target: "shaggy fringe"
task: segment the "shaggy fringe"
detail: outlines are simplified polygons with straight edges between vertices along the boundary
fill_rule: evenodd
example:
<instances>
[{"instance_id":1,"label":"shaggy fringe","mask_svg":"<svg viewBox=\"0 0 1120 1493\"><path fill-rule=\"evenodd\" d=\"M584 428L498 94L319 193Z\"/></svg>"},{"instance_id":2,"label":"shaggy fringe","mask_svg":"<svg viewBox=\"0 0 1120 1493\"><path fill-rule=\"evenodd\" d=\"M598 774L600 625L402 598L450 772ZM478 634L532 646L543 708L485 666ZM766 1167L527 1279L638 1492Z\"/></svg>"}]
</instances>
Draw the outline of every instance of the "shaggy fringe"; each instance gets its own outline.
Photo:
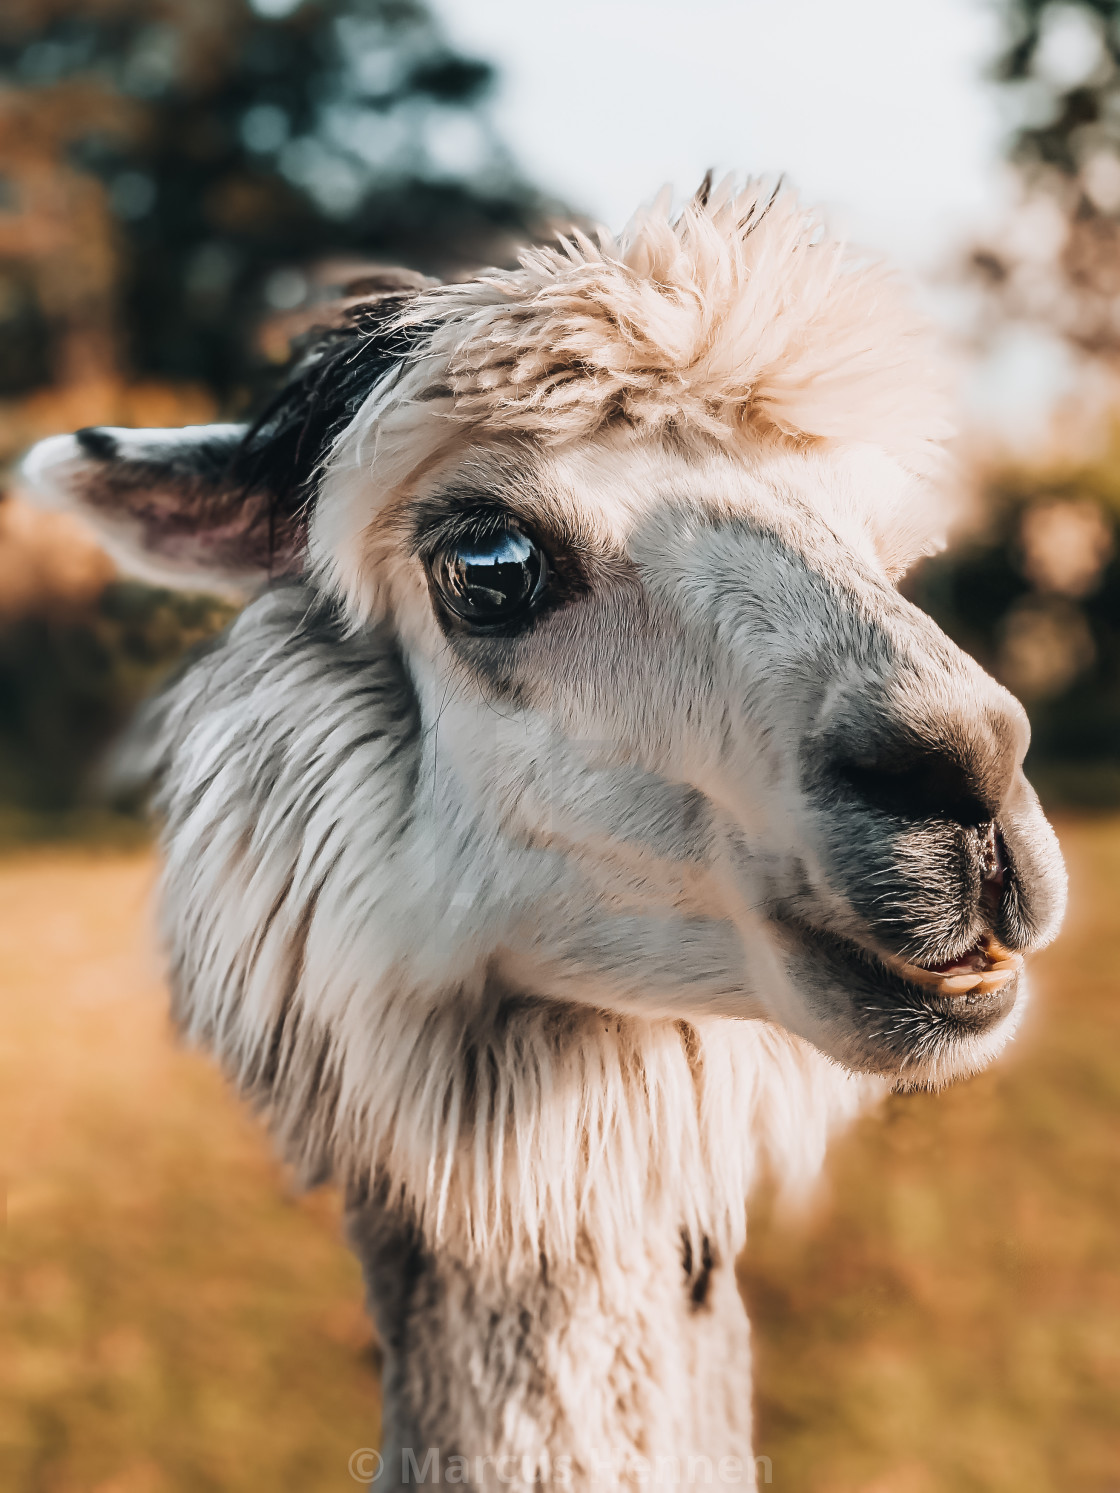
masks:
<instances>
[{"instance_id":1,"label":"shaggy fringe","mask_svg":"<svg viewBox=\"0 0 1120 1493\"><path fill-rule=\"evenodd\" d=\"M479 1258L491 1255L509 1261L574 1257L582 1239L610 1257L624 1255L652 1224L689 1231L697 1252L705 1234L730 1253L742 1245L747 1196L761 1165L768 1165L787 1193L799 1194L817 1177L830 1133L854 1114L869 1088L775 1027L757 1024L644 1022L579 1011L523 1008L504 1028L464 1039L461 1026L438 1015L405 1062L392 1111L364 1114L350 1155L386 1157L386 1172L400 1182L428 1237Z\"/></svg>"},{"instance_id":2,"label":"shaggy fringe","mask_svg":"<svg viewBox=\"0 0 1120 1493\"><path fill-rule=\"evenodd\" d=\"M948 430L940 399L930 399L935 378L927 329L908 304L896 279L879 263L854 260L790 194L768 195L757 181L737 193L730 177L706 198L696 197L673 219L667 193L635 216L618 242L605 235L596 244L576 230L557 247L527 250L517 271L485 275L468 285L434 288L404 308L400 324L430 324L427 376L431 390L442 367L453 399L453 418L477 427L530 432L553 444L587 437L618 418L654 433L685 426L723 442L744 430L801 443L822 439L880 444L914 470L926 470Z\"/></svg>"},{"instance_id":3,"label":"shaggy fringe","mask_svg":"<svg viewBox=\"0 0 1120 1493\"><path fill-rule=\"evenodd\" d=\"M637 213L617 241L605 233L595 242L576 229L557 246L527 249L517 270L487 272L469 282L426 289L401 307L391 329L412 342L412 356L377 385L330 454L310 539L317 571L361 614L371 609L363 587L362 539L378 505L391 501L441 456L470 437L519 433L553 446L591 437L608 426L624 425L640 436L796 449L827 443L875 445L920 479L939 479L945 472L944 442L952 433L946 383L928 323L915 311L899 279L880 262L854 255L789 193L727 179L709 193L703 189L674 217L668 192Z\"/></svg>"}]
</instances>

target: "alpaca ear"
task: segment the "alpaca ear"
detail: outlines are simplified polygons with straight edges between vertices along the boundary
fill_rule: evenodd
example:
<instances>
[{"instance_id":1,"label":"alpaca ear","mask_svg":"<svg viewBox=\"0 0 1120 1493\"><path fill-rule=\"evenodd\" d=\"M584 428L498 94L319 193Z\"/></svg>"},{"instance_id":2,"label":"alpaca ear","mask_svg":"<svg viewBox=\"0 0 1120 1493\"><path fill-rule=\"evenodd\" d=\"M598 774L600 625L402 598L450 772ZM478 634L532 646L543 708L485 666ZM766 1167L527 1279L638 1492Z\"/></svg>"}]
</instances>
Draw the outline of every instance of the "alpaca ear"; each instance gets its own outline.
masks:
<instances>
[{"instance_id":1,"label":"alpaca ear","mask_svg":"<svg viewBox=\"0 0 1120 1493\"><path fill-rule=\"evenodd\" d=\"M106 548L126 572L160 584L242 594L268 576L298 569L301 537L290 515L280 512L269 491L247 478L243 454L247 426L217 424L176 429L88 428L39 442L26 457L21 473L33 499L45 506L76 511L93 525Z\"/></svg>"},{"instance_id":2,"label":"alpaca ear","mask_svg":"<svg viewBox=\"0 0 1120 1493\"><path fill-rule=\"evenodd\" d=\"M436 282L411 271L372 267L337 306L321 308L326 321L302 338L285 383L252 426L225 424L168 429L93 427L42 441L27 456L21 471L31 495L46 506L76 509L93 524L107 549L127 572L164 584L244 595L268 577L298 572L302 567L308 515L322 462L375 383L410 354L411 335L394 324L403 305Z\"/></svg>"}]
</instances>

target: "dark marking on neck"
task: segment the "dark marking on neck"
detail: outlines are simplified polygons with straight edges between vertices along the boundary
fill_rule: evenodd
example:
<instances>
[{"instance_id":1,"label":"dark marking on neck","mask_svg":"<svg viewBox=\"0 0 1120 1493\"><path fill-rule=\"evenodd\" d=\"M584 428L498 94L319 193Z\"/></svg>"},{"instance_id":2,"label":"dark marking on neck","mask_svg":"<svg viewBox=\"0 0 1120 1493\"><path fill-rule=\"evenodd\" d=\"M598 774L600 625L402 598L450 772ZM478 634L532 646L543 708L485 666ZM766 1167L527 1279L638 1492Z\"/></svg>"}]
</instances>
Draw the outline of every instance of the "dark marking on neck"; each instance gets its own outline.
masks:
<instances>
[{"instance_id":1,"label":"dark marking on neck","mask_svg":"<svg viewBox=\"0 0 1120 1493\"><path fill-rule=\"evenodd\" d=\"M697 1270L691 1235L686 1228L681 1230L682 1261L691 1310L698 1311L708 1303L712 1275L717 1263L708 1235L701 1237L699 1266Z\"/></svg>"}]
</instances>

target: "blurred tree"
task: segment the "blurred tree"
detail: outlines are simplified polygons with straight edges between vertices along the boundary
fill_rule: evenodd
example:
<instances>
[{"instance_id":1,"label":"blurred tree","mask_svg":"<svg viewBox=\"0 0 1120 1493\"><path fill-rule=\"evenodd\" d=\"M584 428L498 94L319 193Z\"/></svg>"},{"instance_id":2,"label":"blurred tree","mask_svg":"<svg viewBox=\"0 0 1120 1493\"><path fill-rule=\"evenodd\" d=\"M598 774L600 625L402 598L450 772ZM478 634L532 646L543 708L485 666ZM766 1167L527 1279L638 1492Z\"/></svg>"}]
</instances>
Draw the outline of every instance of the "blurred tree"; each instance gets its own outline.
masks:
<instances>
[{"instance_id":1,"label":"blurred tree","mask_svg":"<svg viewBox=\"0 0 1120 1493\"><path fill-rule=\"evenodd\" d=\"M944 553L920 564L904 584L905 594L936 617L949 634L1024 701L1032 721L1031 775L1052 801L1089 805L1120 802L1120 443L1115 440L1111 448L1087 463L1060 458L1044 466L999 463L980 473L983 522Z\"/></svg>"},{"instance_id":2,"label":"blurred tree","mask_svg":"<svg viewBox=\"0 0 1120 1493\"><path fill-rule=\"evenodd\" d=\"M39 829L53 819L66 830L76 821L66 816L90 800L91 772L130 711L193 645L202 643L231 621L234 609L212 597L182 594L125 581L112 581L84 603L39 607L9 620L0 631L0 805L18 805L18 818L0 813L0 843L12 827Z\"/></svg>"},{"instance_id":3,"label":"blurred tree","mask_svg":"<svg viewBox=\"0 0 1120 1493\"><path fill-rule=\"evenodd\" d=\"M1033 722L1032 771L1059 800L1120 803L1120 467L1120 425L1108 443L1089 460L1060 454L1041 464L994 464L979 473L981 526L909 577L906 590L962 644L1025 700ZM983 291L980 320L982 336L1028 322L1065 343L1084 370L1093 365L1114 406L1120 367L1120 0L1001 0L1006 40L992 72L1012 120L1005 153L1019 180L1019 198L998 228L973 249L966 269Z\"/></svg>"},{"instance_id":4,"label":"blurred tree","mask_svg":"<svg viewBox=\"0 0 1120 1493\"><path fill-rule=\"evenodd\" d=\"M1024 196L1011 221L1002 225L998 238L978 245L971 266L1005 316L1044 323L1084 354L1112 362L1120 360L1120 0L1002 0L1006 40L993 71L1012 121L1006 154L1020 175Z\"/></svg>"},{"instance_id":5,"label":"blurred tree","mask_svg":"<svg viewBox=\"0 0 1120 1493\"><path fill-rule=\"evenodd\" d=\"M13 459L38 436L86 424L180 424L242 410L268 382L270 366L285 361L291 337L315 318L317 306L372 262L388 260L446 277L483 262L503 262L544 226L545 201L517 175L488 118L490 67L451 50L421 0L0 0L0 460ZM9 501L0 510L0 802L62 817L83 799L93 763L138 699L187 647L224 623L229 609L211 601L112 581L103 561L76 537Z\"/></svg>"},{"instance_id":6,"label":"blurred tree","mask_svg":"<svg viewBox=\"0 0 1120 1493\"><path fill-rule=\"evenodd\" d=\"M0 16L0 153L0 315L27 344L36 317L58 329L52 359L0 356L0 382L13 386L20 365L28 383L85 378L97 370L204 383L225 403L242 389L261 353L255 329L269 313L297 311L324 294L355 259L391 257L437 273L508 255L541 218L541 200L516 174L482 107L492 70L451 50L418 0L7 0ZM284 341L273 338L265 349L280 356Z\"/></svg>"}]
</instances>

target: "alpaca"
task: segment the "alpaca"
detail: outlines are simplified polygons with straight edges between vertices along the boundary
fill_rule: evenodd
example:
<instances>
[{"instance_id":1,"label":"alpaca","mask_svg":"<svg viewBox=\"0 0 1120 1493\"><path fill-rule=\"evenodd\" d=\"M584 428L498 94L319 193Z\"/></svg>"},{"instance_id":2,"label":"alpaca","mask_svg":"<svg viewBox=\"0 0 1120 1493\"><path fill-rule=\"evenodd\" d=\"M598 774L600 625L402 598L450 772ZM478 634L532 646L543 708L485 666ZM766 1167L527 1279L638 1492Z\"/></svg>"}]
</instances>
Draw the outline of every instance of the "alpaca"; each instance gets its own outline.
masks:
<instances>
[{"instance_id":1,"label":"alpaca","mask_svg":"<svg viewBox=\"0 0 1120 1493\"><path fill-rule=\"evenodd\" d=\"M673 213L665 199L638 213L619 241L572 236L463 284L390 273L335 315L258 422L172 431L95 428L40 443L24 470L48 503L79 506L132 568L174 583L258 592L225 635L149 704L127 753L128 772L152 782L163 836L162 921L176 1023L217 1057L305 1179L338 1181L385 1357L382 1455L364 1469L381 1489L438 1481L503 1486L753 1482L748 1324L733 1279L752 1181L763 1167L794 1191L814 1177L830 1133L887 1088L935 1087L982 1069L1013 1035L1025 1002L1022 955L1052 939L1063 913L1064 875L1055 839L1021 770L1029 730L1021 706L894 587L907 566L939 545L947 508L945 397L926 328L887 269L849 253L789 196L725 183Z\"/></svg>"}]
</instances>

